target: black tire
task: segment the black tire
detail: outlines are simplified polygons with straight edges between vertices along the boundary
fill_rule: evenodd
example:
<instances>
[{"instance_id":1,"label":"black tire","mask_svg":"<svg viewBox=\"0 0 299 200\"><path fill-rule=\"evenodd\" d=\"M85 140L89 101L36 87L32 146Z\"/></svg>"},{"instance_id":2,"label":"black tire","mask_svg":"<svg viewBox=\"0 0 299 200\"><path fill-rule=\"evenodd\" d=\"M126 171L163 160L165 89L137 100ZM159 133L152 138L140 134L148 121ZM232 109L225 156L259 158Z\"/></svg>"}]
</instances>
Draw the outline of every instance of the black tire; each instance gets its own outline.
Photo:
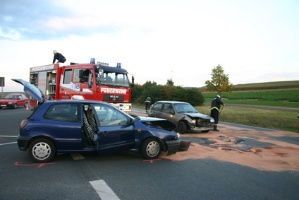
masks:
<instances>
[{"instance_id":1,"label":"black tire","mask_svg":"<svg viewBox=\"0 0 299 200\"><path fill-rule=\"evenodd\" d=\"M144 158L149 160L150 159L154 159L158 158L161 152L161 146L160 142L153 138L149 138L144 141L141 148L142 148L142 152L141 152Z\"/></svg>"},{"instance_id":2,"label":"black tire","mask_svg":"<svg viewBox=\"0 0 299 200\"><path fill-rule=\"evenodd\" d=\"M187 126L185 122L184 121L180 121L177 126L177 132L179 132L181 134L185 133L187 129Z\"/></svg>"},{"instance_id":3,"label":"black tire","mask_svg":"<svg viewBox=\"0 0 299 200\"><path fill-rule=\"evenodd\" d=\"M56 153L56 150L54 144L49 140L44 138L41 138L37 139L30 143L29 150L28 152L30 156L34 161L39 163L44 162L48 162L51 160L52 160Z\"/></svg>"},{"instance_id":4,"label":"black tire","mask_svg":"<svg viewBox=\"0 0 299 200\"><path fill-rule=\"evenodd\" d=\"M202 131L202 133L208 133L210 131L208 130L204 130L206 131Z\"/></svg>"},{"instance_id":5,"label":"black tire","mask_svg":"<svg viewBox=\"0 0 299 200\"><path fill-rule=\"evenodd\" d=\"M17 104L14 104L13 107L15 109L19 108L18 107Z\"/></svg>"}]
</instances>

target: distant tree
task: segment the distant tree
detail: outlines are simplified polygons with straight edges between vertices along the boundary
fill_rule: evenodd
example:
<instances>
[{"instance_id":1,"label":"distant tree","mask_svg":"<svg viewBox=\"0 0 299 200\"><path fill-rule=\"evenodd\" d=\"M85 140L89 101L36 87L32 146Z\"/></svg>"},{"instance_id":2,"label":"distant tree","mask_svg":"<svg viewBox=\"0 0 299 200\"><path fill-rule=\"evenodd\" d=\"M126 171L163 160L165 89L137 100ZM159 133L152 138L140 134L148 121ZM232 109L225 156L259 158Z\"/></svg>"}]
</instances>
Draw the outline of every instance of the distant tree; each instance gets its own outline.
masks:
<instances>
[{"instance_id":1,"label":"distant tree","mask_svg":"<svg viewBox=\"0 0 299 200\"><path fill-rule=\"evenodd\" d=\"M144 88L152 86L157 86L157 83L153 81L154 82L150 81L145 81L147 82L143 84L143 86Z\"/></svg>"},{"instance_id":2,"label":"distant tree","mask_svg":"<svg viewBox=\"0 0 299 200\"><path fill-rule=\"evenodd\" d=\"M224 69L220 66L222 65L218 65L218 66L213 68L212 70L211 77L212 75L211 80L204 81L208 91L216 91L219 93L224 92L228 92L232 91L233 85L229 82L229 78L228 75L224 74Z\"/></svg>"},{"instance_id":3,"label":"distant tree","mask_svg":"<svg viewBox=\"0 0 299 200\"><path fill-rule=\"evenodd\" d=\"M170 86L174 86L174 83L172 79L168 79L166 85Z\"/></svg>"}]
</instances>

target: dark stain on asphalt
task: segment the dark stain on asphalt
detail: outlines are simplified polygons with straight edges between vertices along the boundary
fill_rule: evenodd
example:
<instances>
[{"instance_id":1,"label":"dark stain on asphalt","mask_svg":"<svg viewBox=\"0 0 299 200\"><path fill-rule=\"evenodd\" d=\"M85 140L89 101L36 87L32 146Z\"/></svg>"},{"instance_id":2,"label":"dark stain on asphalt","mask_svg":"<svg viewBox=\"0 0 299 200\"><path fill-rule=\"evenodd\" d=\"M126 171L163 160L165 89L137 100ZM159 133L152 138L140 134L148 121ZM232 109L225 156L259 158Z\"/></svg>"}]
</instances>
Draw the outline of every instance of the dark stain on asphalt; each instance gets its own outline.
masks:
<instances>
[{"instance_id":1,"label":"dark stain on asphalt","mask_svg":"<svg viewBox=\"0 0 299 200\"><path fill-rule=\"evenodd\" d=\"M270 137L272 136L268 137L273 140L282 141L293 144L299 145L299 137L285 137L287 136L281 137Z\"/></svg>"},{"instance_id":2,"label":"dark stain on asphalt","mask_svg":"<svg viewBox=\"0 0 299 200\"><path fill-rule=\"evenodd\" d=\"M275 144L266 142L260 142L253 138L231 138L223 136L219 136L218 139L227 142L224 144L220 144L213 140L213 139L194 137L189 137L187 138L193 142L191 143L196 143L207 147L216 149L221 148L223 149L221 150L234 150L247 151L254 147L255 148L263 148L271 146L275 146Z\"/></svg>"}]
</instances>

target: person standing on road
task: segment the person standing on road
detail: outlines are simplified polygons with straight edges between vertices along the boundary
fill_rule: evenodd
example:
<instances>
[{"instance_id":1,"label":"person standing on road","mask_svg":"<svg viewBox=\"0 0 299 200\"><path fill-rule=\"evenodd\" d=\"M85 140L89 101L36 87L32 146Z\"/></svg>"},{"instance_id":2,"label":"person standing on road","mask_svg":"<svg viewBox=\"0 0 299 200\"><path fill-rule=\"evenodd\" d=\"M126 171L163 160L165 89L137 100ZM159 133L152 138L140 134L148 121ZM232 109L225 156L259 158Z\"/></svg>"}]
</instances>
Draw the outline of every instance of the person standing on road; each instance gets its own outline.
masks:
<instances>
[{"instance_id":1,"label":"person standing on road","mask_svg":"<svg viewBox=\"0 0 299 200\"><path fill-rule=\"evenodd\" d=\"M66 60L66 58L60 53L55 50L53 50L54 57L53 58L53 65L57 59L57 63L60 62L60 63L64 63Z\"/></svg>"},{"instance_id":2,"label":"person standing on road","mask_svg":"<svg viewBox=\"0 0 299 200\"><path fill-rule=\"evenodd\" d=\"M151 105L151 97L147 97L145 101L145 107L146 113L147 113Z\"/></svg>"},{"instance_id":3,"label":"person standing on road","mask_svg":"<svg viewBox=\"0 0 299 200\"><path fill-rule=\"evenodd\" d=\"M221 105L223 106L222 109L224 106L224 104L221 99L220 95L217 95L215 99L213 101L212 99L211 106L211 114L210 116L214 118L215 122L214 128L213 131L220 131L217 128L219 117Z\"/></svg>"}]
</instances>

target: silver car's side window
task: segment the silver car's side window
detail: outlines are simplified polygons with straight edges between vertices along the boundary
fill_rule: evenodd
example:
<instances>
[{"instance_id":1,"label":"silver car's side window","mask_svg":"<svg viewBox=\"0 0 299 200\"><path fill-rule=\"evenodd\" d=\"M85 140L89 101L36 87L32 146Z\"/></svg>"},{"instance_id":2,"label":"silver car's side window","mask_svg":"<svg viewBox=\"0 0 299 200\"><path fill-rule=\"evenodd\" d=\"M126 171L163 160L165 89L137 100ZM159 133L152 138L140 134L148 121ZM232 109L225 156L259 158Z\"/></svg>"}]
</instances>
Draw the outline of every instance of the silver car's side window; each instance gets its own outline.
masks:
<instances>
[{"instance_id":1,"label":"silver car's side window","mask_svg":"<svg viewBox=\"0 0 299 200\"><path fill-rule=\"evenodd\" d=\"M164 104L163 111L163 112L168 113L173 113L174 112L173 109L172 104Z\"/></svg>"},{"instance_id":2,"label":"silver car's side window","mask_svg":"<svg viewBox=\"0 0 299 200\"><path fill-rule=\"evenodd\" d=\"M157 111L161 111L162 107L162 104L160 103L158 103L154 105L152 109L153 110Z\"/></svg>"}]
</instances>

